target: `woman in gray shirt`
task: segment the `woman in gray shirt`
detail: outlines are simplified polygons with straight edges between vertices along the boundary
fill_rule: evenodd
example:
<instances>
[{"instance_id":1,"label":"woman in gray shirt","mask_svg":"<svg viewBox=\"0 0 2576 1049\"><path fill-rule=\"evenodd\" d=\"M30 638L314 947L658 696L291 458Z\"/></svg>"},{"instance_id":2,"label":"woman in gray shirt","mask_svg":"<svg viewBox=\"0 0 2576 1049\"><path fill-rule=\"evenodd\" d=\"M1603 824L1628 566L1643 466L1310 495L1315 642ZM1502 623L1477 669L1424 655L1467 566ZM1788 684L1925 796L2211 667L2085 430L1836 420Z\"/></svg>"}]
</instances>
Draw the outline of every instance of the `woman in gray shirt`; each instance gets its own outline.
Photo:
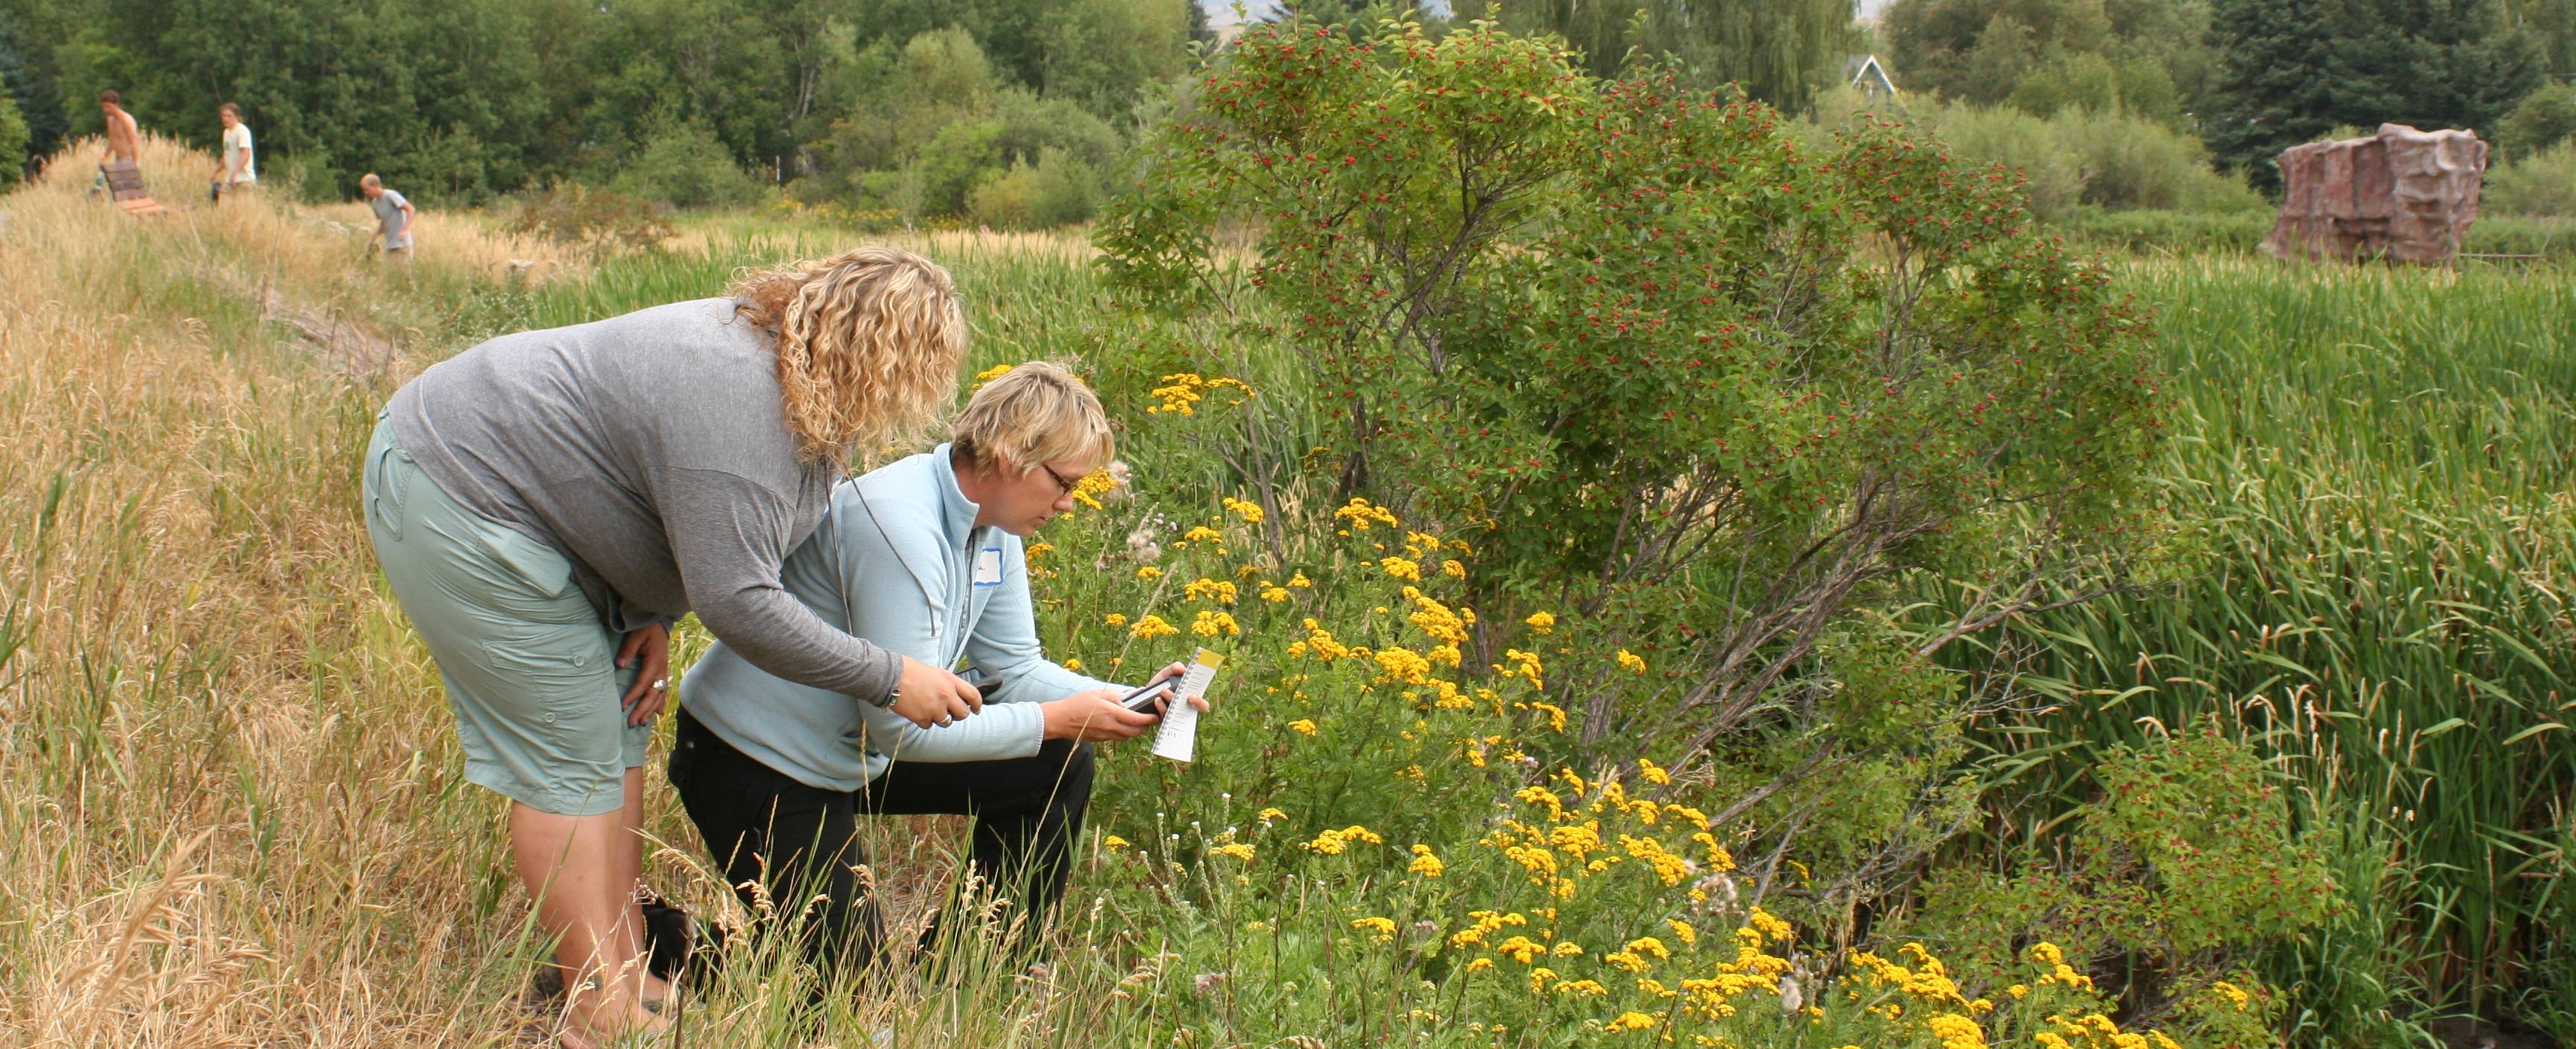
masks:
<instances>
[{"instance_id":1,"label":"woman in gray shirt","mask_svg":"<svg viewBox=\"0 0 2576 1049\"><path fill-rule=\"evenodd\" d=\"M981 707L976 689L948 672L833 629L780 587L781 561L815 528L851 450L919 432L937 419L963 362L967 334L950 275L914 253L867 248L746 278L729 297L664 305L593 323L500 336L429 369L399 391L382 413L365 462L364 495L370 534L395 595L438 663L456 719L467 779L509 796L512 856L569 979L567 1043L582 1047L650 1026L664 988L642 970L641 918L632 896L641 865L640 763L665 693L669 623L689 612L748 662L780 677L885 707L921 726L946 724Z\"/></svg>"}]
</instances>

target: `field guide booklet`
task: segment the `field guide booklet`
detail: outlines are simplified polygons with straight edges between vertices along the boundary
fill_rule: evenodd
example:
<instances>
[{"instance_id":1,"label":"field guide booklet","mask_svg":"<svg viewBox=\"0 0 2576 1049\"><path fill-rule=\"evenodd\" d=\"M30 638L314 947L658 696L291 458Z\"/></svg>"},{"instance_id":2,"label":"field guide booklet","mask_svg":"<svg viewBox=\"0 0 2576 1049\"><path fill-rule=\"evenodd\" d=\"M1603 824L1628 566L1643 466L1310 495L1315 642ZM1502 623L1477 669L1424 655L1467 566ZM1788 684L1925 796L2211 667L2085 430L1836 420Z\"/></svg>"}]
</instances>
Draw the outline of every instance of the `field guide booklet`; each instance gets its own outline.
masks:
<instances>
[{"instance_id":1,"label":"field guide booklet","mask_svg":"<svg viewBox=\"0 0 2576 1049\"><path fill-rule=\"evenodd\" d=\"M1193 761L1198 713L1197 708L1177 698L1194 695L1204 696L1223 662L1223 656L1200 647L1189 666L1172 702L1168 706L1156 736L1152 753L1157 756L1185 763Z\"/></svg>"}]
</instances>

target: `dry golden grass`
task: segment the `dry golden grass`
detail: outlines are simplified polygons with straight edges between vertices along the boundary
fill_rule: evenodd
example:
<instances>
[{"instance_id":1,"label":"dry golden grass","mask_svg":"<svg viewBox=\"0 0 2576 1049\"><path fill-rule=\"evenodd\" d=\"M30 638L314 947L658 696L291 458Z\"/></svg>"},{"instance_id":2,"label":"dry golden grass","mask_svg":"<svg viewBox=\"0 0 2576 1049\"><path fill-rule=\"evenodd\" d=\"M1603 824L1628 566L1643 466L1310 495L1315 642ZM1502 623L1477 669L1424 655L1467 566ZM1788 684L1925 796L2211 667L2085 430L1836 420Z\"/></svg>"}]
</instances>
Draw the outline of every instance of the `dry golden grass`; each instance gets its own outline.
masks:
<instances>
[{"instance_id":1,"label":"dry golden grass","mask_svg":"<svg viewBox=\"0 0 2576 1049\"><path fill-rule=\"evenodd\" d=\"M349 479L375 400L412 367L424 305L387 290L358 253L311 233L309 216L259 197L136 220L89 194L85 149L0 206L0 590L0 836L0 1043L19 1045L467 1044L507 1025L487 996L462 995L511 943L471 925L499 899L475 900L475 873L492 869L491 804L452 787L449 738L433 675L376 589ZM155 193L176 204L211 161L154 138L144 159Z\"/></svg>"},{"instance_id":2,"label":"dry golden grass","mask_svg":"<svg viewBox=\"0 0 2576 1049\"><path fill-rule=\"evenodd\" d=\"M827 227L796 224L758 211L696 216L662 244L667 251L699 255L748 249L751 253L790 255L813 249L818 241L829 240L856 247L862 244L887 244L942 259L966 255L998 255L1024 260L1036 259L1086 264L1098 254L1081 230L1018 232L983 229L830 234Z\"/></svg>"},{"instance_id":3,"label":"dry golden grass","mask_svg":"<svg viewBox=\"0 0 2576 1049\"><path fill-rule=\"evenodd\" d=\"M523 897L501 856L501 801L465 783L435 669L382 591L356 506L357 460L381 399L430 360L459 348L427 334L462 297L498 290L500 261L538 257L555 276L577 279L582 268L548 249L499 236L481 217L424 214L422 259L409 275L369 264L355 206L303 210L260 196L138 220L87 192L94 147L78 146L30 187L0 198L0 843L0 1046L495 1045L542 1038L516 1000L532 964ZM867 1031L900 1015L942 1015L934 1026L907 1024L905 1046L958 1037L1005 1045L1063 1000L1064 988L1002 977L981 986L854 1003L835 1023ZM757 977L692 1009L693 1041L775 1044L803 989ZM698 849L657 770L649 773L654 882L713 912L739 908L690 861ZM954 825L911 821L873 830L875 854L935 881L953 863ZM156 137L145 145L146 176L163 201L185 205L212 160Z\"/></svg>"}]
</instances>

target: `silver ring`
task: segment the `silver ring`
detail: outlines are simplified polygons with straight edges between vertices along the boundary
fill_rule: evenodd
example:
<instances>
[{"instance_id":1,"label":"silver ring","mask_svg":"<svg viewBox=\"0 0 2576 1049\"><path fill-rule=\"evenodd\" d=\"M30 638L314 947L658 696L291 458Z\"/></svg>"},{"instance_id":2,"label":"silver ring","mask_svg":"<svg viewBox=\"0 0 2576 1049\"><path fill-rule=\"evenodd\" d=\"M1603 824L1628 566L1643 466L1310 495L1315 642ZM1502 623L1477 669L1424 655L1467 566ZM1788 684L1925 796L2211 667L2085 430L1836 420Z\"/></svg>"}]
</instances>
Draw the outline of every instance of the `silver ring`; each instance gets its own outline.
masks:
<instances>
[{"instance_id":1,"label":"silver ring","mask_svg":"<svg viewBox=\"0 0 2576 1049\"><path fill-rule=\"evenodd\" d=\"M668 678L661 678L656 680L652 683L651 688L656 691L662 691L668 686Z\"/></svg>"},{"instance_id":2,"label":"silver ring","mask_svg":"<svg viewBox=\"0 0 2576 1049\"><path fill-rule=\"evenodd\" d=\"M953 724L953 717L942 717L935 723L940 727L947 727Z\"/></svg>"}]
</instances>

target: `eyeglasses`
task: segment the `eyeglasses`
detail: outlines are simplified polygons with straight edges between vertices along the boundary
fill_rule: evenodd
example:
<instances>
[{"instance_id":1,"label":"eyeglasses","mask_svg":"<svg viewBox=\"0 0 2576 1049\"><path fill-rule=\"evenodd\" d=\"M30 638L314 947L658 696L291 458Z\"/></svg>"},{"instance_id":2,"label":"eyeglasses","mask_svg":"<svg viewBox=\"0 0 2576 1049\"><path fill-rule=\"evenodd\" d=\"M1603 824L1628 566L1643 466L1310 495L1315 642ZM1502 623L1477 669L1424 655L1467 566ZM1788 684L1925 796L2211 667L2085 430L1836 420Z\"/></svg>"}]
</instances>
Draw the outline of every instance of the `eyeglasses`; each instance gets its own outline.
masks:
<instances>
[{"instance_id":1,"label":"eyeglasses","mask_svg":"<svg viewBox=\"0 0 2576 1049\"><path fill-rule=\"evenodd\" d=\"M1075 480L1069 480L1046 464L1040 463L1040 467L1059 488L1059 498L1072 495L1078 484Z\"/></svg>"}]
</instances>

